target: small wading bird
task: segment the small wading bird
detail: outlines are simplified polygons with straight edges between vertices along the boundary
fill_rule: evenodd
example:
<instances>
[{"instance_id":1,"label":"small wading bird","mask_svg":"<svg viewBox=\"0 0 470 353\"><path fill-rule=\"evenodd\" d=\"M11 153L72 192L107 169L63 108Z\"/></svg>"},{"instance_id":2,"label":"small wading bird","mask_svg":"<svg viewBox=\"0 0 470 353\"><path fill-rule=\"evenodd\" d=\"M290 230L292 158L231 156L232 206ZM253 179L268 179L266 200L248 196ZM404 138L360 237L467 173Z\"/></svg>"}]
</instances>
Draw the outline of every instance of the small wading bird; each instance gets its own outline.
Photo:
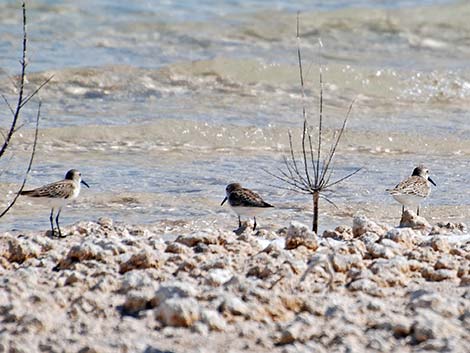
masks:
<instances>
[{"instance_id":1,"label":"small wading bird","mask_svg":"<svg viewBox=\"0 0 470 353\"><path fill-rule=\"evenodd\" d=\"M59 218L62 208L63 207L78 197L82 184L89 188L89 186L85 181L81 180L81 173L77 170L71 168L66 174L64 179L32 190L22 191L21 194L29 197L50 207L51 207L50 220L52 235L54 237L54 227L53 220L54 210L58 210L55 219L59 237L63 237L61 231L59 224Z\"/></svg>"},{"instance_id":2,"label":"small wading bird","mask_svg":"<svg viewBox=\"0 0 470 353\"><path fill-rule=\"evenodd\" d=\"M427 197L428 197L431 191L431 183L436 186L434 182L429 176L429 170L422 165L420 165L414 169L412 175L395 186L395 188L385 190L390 193L395 200L402 204L402 214L406 207L417 207L417 215L419 215L420 207L420 203Z\"/></svg>"},{"instance_id":3,"label":"small wading bird","mask_svg":"<svg viewBox=\"0 0 470 353\"><path fill-rule=\"evenodd\" d=\"M254 217L254 223L253 230L255 230L257 225L256 220L256 215L262 212L267 208L275 207L266 202L256 193L248 189L244 188L238 183L231 183L226 188L226 196L222 202L221 207L227 200L231 208L238 216L239 224L240 229L242 225L240 216Z\"/></svg>"}]
</instances>

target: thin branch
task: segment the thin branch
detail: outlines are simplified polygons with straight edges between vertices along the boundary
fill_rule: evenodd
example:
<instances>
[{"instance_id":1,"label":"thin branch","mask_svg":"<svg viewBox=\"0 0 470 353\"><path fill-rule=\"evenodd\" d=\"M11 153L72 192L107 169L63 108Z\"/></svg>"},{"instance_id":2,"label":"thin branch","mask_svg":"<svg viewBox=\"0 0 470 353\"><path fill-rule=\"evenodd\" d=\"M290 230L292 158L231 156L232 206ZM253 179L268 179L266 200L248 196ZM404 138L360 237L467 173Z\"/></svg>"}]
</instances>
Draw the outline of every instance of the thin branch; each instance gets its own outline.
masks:
<instances>
[{"instance_id":1,"label":"thin branch","mask_svg":"<svg viewBox=\"0 0 470 353\"><path fill-rule=\"evenodd\" d=\"M327 155L328 157L322 161L322 170L324 170L326 165L327 165L328 161L333 154L334 157L333 149L334 151L335 143L336 143L339 130L340 129L334 130L331 140L331 144L330 149Z\"/></svg>"},{"instance_id":2,"label":"thin branch","mask_svg":"<svg viewBox=\"0 0 470 353\"><path fill-rule=\"evenodd\" d=\"M309 193L311 191L305 186L303 186L298 183L295 179L291 179L285 172L278 168L278 171L281 173L282 177L267 170L264 170L266 173L275 178L279 180L292 186L293 187L305 192Z\"/></svg>"},{"instance_id":3,"label":"thin branch","mask_svg":"<svg viewBox=\"0 0 470 353\"><path fill-rule=\"evenodd\" d=\"M301 86L302 102L303 129L302 132L302 149L304 166L304 170L307 181L309 185L313 185L311 183L306 155L305 140L307 132L307 116L305 102L305 95L304 80L302 62L301 52L300 45L300 26L299 11L297 14L297 51L299 70L300 82Z\"/></svg>"},{"instance_id":4,"label":"thin branch","mask_svg":"<svg viewBox=\"0 0 470 353\"><path fill-rule=\"evenodd\" d=\"M328 175L323 181L322 187L324 187L324 186L329 184L329 180L330 182L332 175L333 177L334 170L333 166L335 161L333 160L332 164L331 164L329 169L331 169L328 171Z\"/></svg>"},{"instance_id":5,"label":"thin branch","mask_svg":"<svg viewBox=\"0 0 470 353\"><path fill-rule=\"evenodd\" d=\"M351 177L356 174L364 168L361 168L363 167L359 168L353 172L330 184L325 185L324 189L330 188L331 187Z\"/></svg>"},{"instance_id":6,"label":"thin branch","mask_svg":"<svg viewBox=\"0 0 470 353\"><path fill-rule=\"evenodd\" d=\"M34 97L43 87L51 81L54 76L55 75L52 75L44 81L24 100L21 106L22 107L28 103L30 99Z\"/></svg>"},{"instance_id":7,"label":"thin branch","mask_svg":"<svg viewBox=\"0 0 470 353\"><path fill-rule=\"evenodd\" d=\"M285 182L294 187L298 188L298 189L306 192L310 192L311 189L310 186L302 184L302 183L295 179L291 179L282 169L278 168L279 173L281 173L282 177L280 178L284 178Z\"/></svg>"},{"instance_id":8,"label":"thin branch","mask_svg":"<svg viewBox=\"0 0 470 353\"><path fill-rule=\"evenodd\" d=\"M2 218L13 206L16 202L24 188L27 181L28 176L31 170L36 150L37 142L38 138L39 124L41 107L42 103L40 102L39 101L38 108L36 119L35 133L34 138L32 151L30 159L27 170L26 170L22 184L11 203L10 203L4 211L0 214L0 218Z\"/></svg>"},{"instance_id":9,"label":"thin branch","mask_svg":"<svg viewBox=\"0 0 470 353\"><path fill-rule=\"evenodd\" d=\"M19 117L22 106L23 100L26 65L27 38L26 25L26 6L24 1L22 5L23 19L23 45L22 50L21 69L20 82L19 87L18 100L16 108L11 125L10 129L0 151L0 159L6 151L15 130L16 125Z\"/></svg>"},{"instance_id":10,"label":"thin branch","mask_svg":"<svg viewBox=\"0 0 470 353\"><path fill-rule=\"evenodd\" d=\"M288 131L289 140L290 152L291 157L292 161L293 168L295 173L302 182L304 184L306 184L311 185L308 182L300 172L298 168L297 161L294 154L294 150L292 140L292 135L290 131Z\"/></svg>"},{"instance_id":11,"label":"thin branch","mask_svg":"<svg viewBox=\"0 0 470 353\"><path fill-rule=\"evenodd\" d=\"M290 163L286 156L283 156L284 163L286 167L286 168L290 175L290 179L296 180L296 178L293 173Z\"/></svg>"},{"instance_id":12,"label":"thin branch","mask_svg":"<svg viewBox=\"0 0 470 353\"><path fill-rule=\"evenodd\" d=\"M26 56L27 50L27 27L26 6L23 0L22 7L23 32L22 53L20 62L21 68L21 72L19 76L18 85L14 84L16 90L18 90L18 96L15 110L10 104L7 98L3 95L1 95L11 112L13 117L8 133L4 138L3 144L0 150L0 159L7 150L14 134L23 127L23 123L18 127L21 110L52 78L52 76L47 79L42 83L29 95L25 98L26 69L28 65ZM35 155L38 138L39 124L42 103L39 101L37 112L34 138L31 155L28 167L24 175L23 182L17 193L10 204L0 214L0 218L4 216L13 206L16 202L21 193L26 183L31 170Z\"/></svg>"},{"instance_id":13,"label":"thin branch","mask_svg":"<svg viewBox=\"0 0 470 353\"><path fill-rule=\"evenodd\" d=\"M312 194L308 191L303 191L298 189L294 187L291 188L282 186L280 185L276 185L268 184L266 185L272 187L287 191L291 191L296 193L304 195L307 195Z\"/></svg>"},{"instance_id":14,"label":"thin branch","mask_svg":"<svg viewBox=\"0 0 470 353\"><path fill-rule=\"evenodd\" d=\"M290 175L288 176L287 175L286 173L279 168L277 169L286 177L289 177L289 179L303 187L308 188L309 188L309 185L305 183L303 179L298 178L295 176L293 174L291 163L288 161L286 157L284 157L284 161L286 168Z\"/></svg>"},{"instance_id":15,"label":"thin branch","mask_svg":"<svg viewBox=\"0 0 470 353\"><path fill-rule=\"evenodd\" d=\"M313 168L314 176L318 175L317 174L316 169L316 163L314 157L314 152L312 140L312 135L310 134L308 135L309 139L309 143L310 153L311 163ZM314 185L315 187L318 186L318 181L315 176L315 181Z\"/></svg>"},{"instance_id":16,"label":"thin branch","mask_svg":"<svg viewBox=\"0 0 470 353\"><path fill-rule=\"evenodd\" d=\"M309 185L312 185L308 168L308 162L307 153L305 145L305 140L307 132L307 121L305 117L304 119L302 137L302 150L304 169L305 174ZM316 183L316 175L314 179L315 185ZM305 106L303 109L305 110Z\"/></svg>"},{"instance_id":17,"label":"thin branch","mask_svg":"<svg viewBox=\"0 0 470 353\"><path fill-rule=\"evenodd\" d=\"M323 130L322 132L323 116L323 89L322 68L320 64L320 71L319 75L320 85L320 91L319 112L319 124L318 139L317 160L316 162L317 166L315 179L318 183L319 179L320 167L319 163L320 163L321 154L322 142L322 138Z\"/></svg>"},{"instance_id":18,"label":"thin branch","mask_svg":"<svg viewBox=\"0 0 470 353\"><path fill-rule=\"evenodd\" d=\"M297 52L298 56L299 70L301 86L302 97L304 98L305 96L304 85L304 81L302 67L302 63L300 45L300 12L297 12L297 31L296 35L297 41Z\"/></svg>"},{"instance_id":19,"label":"thin branch","mask_svg":"<svg viewBox=\"0 0 470 353\"><path fill-rule=\"evenodd\" d=\"M333 159L340 141L345 130L348 119L349 119L352 108L356 100L356 98L354 98L351 102L350 104L341 128L340 127L339 133L334 144L334 146L331 151L327 159L327 162L323 171L323 174L327 171Z\"/></svg>"},{"instance_id":20,"label":"thin branch","mask_svg":"<svg viewBox=\"0 0 470 353\"><path fill-rule=\"evenodd\" d=\"M19 88L18 83L20 82L16 82L12 76L7 74L7 76L8 78L15 90L18 90Z\"/></svg>"},{"instance_id":21,"label":"thin branch","mask_svg":"<svg viewBox=\"0 0 470 353\"><path fill-rule=\"evenodd\" d=\"M309 77L311 70L314 64L314 60L312 60L309 65L306 71L306 73L305 77Z\"/></svg>"},{"instance_id":22,"label":"thin branch","mask_svg":"<svg viewBox=\"0 0 470 353\"><path fill-rule=\"evenodd\" d=\"M14 133L15 133L25 126L25 123L22 123L22 124L16 127Z\"/></svg>"},{"instance_id":23,"label":"thin branch","mask_svg":"<svg viewBox=\"0 0 470 353\"><path fill-rule=\"evenodd\" d=\"M320 193L320 198L324 199L326 201L332 205L337 209L339 209L339 207L331 200L327 197L321 194Z\"/></svg>"},{"instance_id":24,"label":"thin branch","mask_svg":"<svg viewBox=\"0 0 470 353\"><path fill-rule=\"evenodd\" d=\"M8 107L13 116L14 116L15 112L10 104L8 100L4 94L1 94L1 96Z\"/></svg>"}]
</instances>

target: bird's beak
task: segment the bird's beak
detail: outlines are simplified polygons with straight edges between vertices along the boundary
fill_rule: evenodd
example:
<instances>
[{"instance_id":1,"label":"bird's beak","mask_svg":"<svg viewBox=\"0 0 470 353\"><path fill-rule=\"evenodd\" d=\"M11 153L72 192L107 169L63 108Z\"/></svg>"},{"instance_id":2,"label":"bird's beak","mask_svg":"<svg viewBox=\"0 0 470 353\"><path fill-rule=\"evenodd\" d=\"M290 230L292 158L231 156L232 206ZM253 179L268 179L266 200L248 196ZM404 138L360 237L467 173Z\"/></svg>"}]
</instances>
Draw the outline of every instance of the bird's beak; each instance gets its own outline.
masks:
<instances>
[{"instance_id":1,"label":"bird's beak","mask_svg":"<svg viewBox=\"0 0 470 353\"><path fill-rule=\"evenodd\" d=\"M221 206L227 201L227 197L225 197L222 202L221 205Z\"/></svg>"},{"instance_id":2,"label":"bird's beak","mask_svg":"<svg viewBox=\"0 0 470 353\"><path fill-rule=\"evenodd\" d=\"M90 188L90 187L85 181L81 180L81 184L83 184L87 187Z\"/></svg>"},{"instance_id":3,"label":"bird's beak","mask_svg":"<svg viewBox=\"0 0 470 353\"><path fill-rule=\"evenodd\" d=\"M428 176L428 181L432 183L434 186L437 186L435 182L429 177Z\"/></svg>"}]
</instances>

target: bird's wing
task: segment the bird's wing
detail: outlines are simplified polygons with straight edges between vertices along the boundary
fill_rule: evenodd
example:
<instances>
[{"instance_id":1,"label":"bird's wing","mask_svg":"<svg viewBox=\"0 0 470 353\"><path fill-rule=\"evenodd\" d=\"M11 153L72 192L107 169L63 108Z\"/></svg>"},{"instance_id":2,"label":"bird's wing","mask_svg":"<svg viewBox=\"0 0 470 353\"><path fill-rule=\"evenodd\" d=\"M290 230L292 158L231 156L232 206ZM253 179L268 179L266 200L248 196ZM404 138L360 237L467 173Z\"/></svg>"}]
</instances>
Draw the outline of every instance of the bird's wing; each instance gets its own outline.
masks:
<instances>
[{"instance_id":1,"label":"bird's wing","mask_svg":"<svg viewBox=\"0 0 470 353\"><path fill-rule=\"evenodd\" d=\"M390 194L396 194L415 195L425 197L427 196L429 191L429 187L425 179L421 177L417 176L412 176L399 183L395 188L390 190Z\"/></svg>"},{"instance_id":2,"label":"bird's wing","mask_svg":"<svg viewBox=\"0 0 470 353\"><path fill-rule=\"evenodd\" d=\"M66 199L72 195L74 186L73 181L69 180L63 180L57 182L45 185L36 189L24 192L23 194L31 197L35 197L62 198Z\"/></svg>"},{"instance_id":3,"label":"bird's wing","mask_svg":"<svg viewBox=\"0 0 470 353\"><path fill-rule=\"evenodd\" d=\"M258 194L248 189L242 189L240 190L236 190L230 194L229 199L231 205L237 207L237 206L250 207L273 207L265 202L263 200Z\"/></svg>"}]
</instances>

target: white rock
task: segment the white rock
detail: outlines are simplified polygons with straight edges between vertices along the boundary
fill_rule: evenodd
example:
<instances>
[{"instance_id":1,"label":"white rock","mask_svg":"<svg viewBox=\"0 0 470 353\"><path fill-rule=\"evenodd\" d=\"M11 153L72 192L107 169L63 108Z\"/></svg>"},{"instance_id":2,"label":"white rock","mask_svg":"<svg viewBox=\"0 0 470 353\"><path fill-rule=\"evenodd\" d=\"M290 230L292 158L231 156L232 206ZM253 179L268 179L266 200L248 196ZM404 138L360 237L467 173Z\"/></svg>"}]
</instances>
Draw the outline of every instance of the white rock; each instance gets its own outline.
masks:
<instances>
[{"instance_id":1,"label":"white rock","mask_svg":"<svg viewBox=\"0 0 470 353\"><path fill-rule=\"evenodd\" d=\"M159 288L156 292L153 301L156 307L167 300L174 298L182 298L193 297L197 295L197 291L191 284L182 282L175 281L175 282L162 283Z\"/></svg>"},{"instance_id":2,"label":"white rock","mask_svg":"<svg viewBox=\"0 0 470 353\"><path fill-rule=\"evenodd\" d=\"M415 314L414 321L412 327L413 338L418 342L423 342L431 339L440 338L449 338L454 336L458 334L460 330L454 325L449 321L445 319L441 316L430 310L424 309L417 309Z\"/></svg>"},{"instance_id":3,"label":"white rock","mask_svg":"<svg viewBox=\"0 0 470 353\"><path fill-rule=\"evenodd\" d=\"M301 222L295 221L291 221L287 231L287 236L289 237L302 236L309 236L314 237L316 236L314 232L309 229L311 228Z\"/></svg>"},{"instance_id":4,"label":"white rock","mask_svg":"<svg viewBox=\"0 0 470 353\"><path fill-rule=\"evenodd\" d=\"M387 247L391 248L393 250L402 251L404 247L401 244L390 239L388 239L384 238L380 240L380 244Z\"/></svg>"},{"instance_id":5,"label":"white rock","mask_svg":"<svg viewBox=\"0 0 470 353\"><path fill-rule=\"evenodd\" d=\"M247 304L243 301L237 297L233 295L226 295L225 299L224 300L221 305L221 309L224 311L228 311L234 315L247 315L249 311L249 308Z\"/></svg>"},{"instance_id":6,"label":"white rock","mask_svg":"<svg viewBox=\"0 0 470 353\"><path fill-rule=\"evenodd\" d=\"M145 294L141 291L129 291L124 302L122 306L123 311L127 314L134 314L142 310L146 309L149 302L150 296Z\"/></svg>"},{"instance_id":7,"label":"white rock","mask_svg":"<svg viewBox=\"0 0 470 353\"><path fill-rule=\"evenodd\" d=\"M157 319L167 326L187 327L192 326L195 322L199 320L200 314L200 310L198 302L193 298L172 298L166 300L159 305L155 311Z\"/></svg>"},{"instance_id":8,"label":"white rock","mask_svg":"<svg viewBox=\"0 0 470 353\"><path fill-rule=\"evenodd\" d=\"M286 241L284 237L272 239L272 240L260 238L256 237L258 238L255 238L258 243L263 250L264 251L268 252L274 250L283 250L285 247L285 243Z\"/></svg>"},{"instance_id":9,"label":"white rock","mask_svg":"<svg viewBox=\"0 0 470 353\"><path fill-rule=\"evenodd\" d=\"M332 261L333 267L336 272L346 272L353 267L359 267L357 268L363 267L362 263L362 259L359 255L355 254L346 254L348 255L340 254L335 254L333 257Z\"/></svg>"},{"instance_id":10,"label":"white rock","mask_svg":"<svg viewBox=\"0 0 470 353\"><path fill-rule=\"evenodd\" d=\"M361 215L354 217L353 222L353 229L352 227L353 236L356 237L360 236L368 232L376 234L380 236L384 235L390 227L383 225L378 224L370 220L364 215Z\"/></svg>"},{"instance_id":11,"label":"white rock","mask_svg":"<svg viewBox=\"0 0 470 353\"><path fill-rule=\"evenodd\" d=\"M424 217L418 216L412 211L410 210L405 210L403 214L402 215L400 222L400 227L410 227L410 228L422 230L427 229L429 230L431 227L429 223Z\"/></svg>"},{"instance_id":12,"label":"white rock","mask_svg":"<svg viewBox=\"0 0 470 353\"><path fill-rule=\"evenodd\" d=\"M422 236L417 232L410 228L393 228L386 233L385 238L404 245L409 248L413 247L417 243L421 240Z\"/></svg>"},{"instance_id":13,"label":"white rock","mask_svg":"<svg viewBox=\"0 0 470 353\"><path fill-rule=\"evenodd\" d=\"M418 290L411 293L411 300L409 304L409 307L417 311L419 308L426 309L430 309L439 314L445 317L457 317L461 315L464 311L465 304L463 302L455 301L451 301L437 293L423 290Z\"/></svg>"},{"instance_id":14,"label":"white rock","mask_svg":"<svg viewBox=\"0 0 470 353\"><path fill-rule=\"evenodd\" d=\"M208 336L209 332L209 328L208 327L205 323L198 321L197 323L196 321L192 327L192 331L203 337L204 337Z\"/></svg>"},{"instance_id":15,"label":"white rock","mask_svg":"<svg viewBox=\"0 0 470 353\"><path fill-rule=\"evenodd\" d=\"M379 288L377 284L371 280L367 278L362 278L357 280L356 280L349 285L349 289L353 291L361 291L368 294L379 297L383 296L383 294L381 288Z\"/></svg>"},{"instance_id":16,"label":"white rock","mask_svg":"<svg viewBox=\"0 0 470 353\"><path fill-rule=\"evenodd\" d=\"M125 293L133 289L140 289L146 287L152 287L155 281L151 278L149 276L145 271L130 271L125 273L122 277L120 292Z\"/></svg>"},{"instance_id":17,"label":"white rock","mask_svg":"<svg viewBox=\"0 0 470 353\"><path fill-rule=\"evenodd\" d=\"M304 246L308 249L315 251L318 247L318 243L316 234L312 231L306 225L296 221L292 221L289 226L287 231L287 235L285 239L285 249L291 250L296 248L300 246Z\"/></svg>"},{"instance_id":18,"label":"white rock","mask_svg":"<svg viewBox=\"0 0 470 353\"><path fill-rule=\"evenodd\" d=\"M294 342L300 338L302 334L305 329L305 325L303 323L299 322L294 322L288 326L282 331L278 341L277 343L282 345L285 344L290 344Z\"/></svg>"},{"instance_id":19,"label":"white rock","mask_svg":"<svg viewBox=\"0 0 470 353\"><path fill-rule=\"evenodd\" d=\"M213 233L206 231L196 231L191 234L179 236L175 241L179 243L183 244L189 247L193 247L200 243L202 243L207 245L212 244L217 244L217 238Z\"/></svg>"},{"instance_id":20,"label":"white rock","mask_svg":"<svg viewBox=\"0 0 470 353\"><path fill-rule=\"evenodd\" d=\"M226 269L225 269L216 268L209 271L206 278L207 278L208 283L213 286L219 286L224 284L229 281L233 276L232 272L230 270Z\"/></svg>"},{"instance_id":21,"label":"white rock","mask_svg":"<svg viewBox=\"0 0 470 353\"><path fill-rule=\"evenodd\" d=\"M218 331L225 331L226 327L226 322L222 315L218 312L214 310L204 309L201 313L201 320L208 325L208 326L211 330Z\"/></svg>"},{"instance_id":22,"label":"white rock","mask_svg":"<svg viewBox=\"0 0 470 353\"><path fill-rule=\"evenodd\" d=\"M376 264L381 263L383 264L385 268L394 269L403 273L408 273L410 270L410 266L407 258L403 256L398 255L389 260L380 260L376 261ZM380 268L379 270L376 272L380 272Z\"/></svg>"},{"instance_id":23,"label":"white rock","mask_svg":"<svg viewBox=\"0 0 470 353\"><path fill-rule=\"evenodd\" d=\"M369 255L373 258L384 258L389 259L395 256L395 250L391 248L377 243L367 244L367 250Z\"/></svg>"},{"instance_id":24,"label":"white rock","mask_svg":"<svg viewBox=\"0 0 470 353\"><path fill-rule=\"evenodd\" d=\"M368 246L377 242L381 239L381 237L375 233L369 232L365 232L367 233L362 234L359 239L361 241L367 246Z\"/></svg>"}]
</instances>

